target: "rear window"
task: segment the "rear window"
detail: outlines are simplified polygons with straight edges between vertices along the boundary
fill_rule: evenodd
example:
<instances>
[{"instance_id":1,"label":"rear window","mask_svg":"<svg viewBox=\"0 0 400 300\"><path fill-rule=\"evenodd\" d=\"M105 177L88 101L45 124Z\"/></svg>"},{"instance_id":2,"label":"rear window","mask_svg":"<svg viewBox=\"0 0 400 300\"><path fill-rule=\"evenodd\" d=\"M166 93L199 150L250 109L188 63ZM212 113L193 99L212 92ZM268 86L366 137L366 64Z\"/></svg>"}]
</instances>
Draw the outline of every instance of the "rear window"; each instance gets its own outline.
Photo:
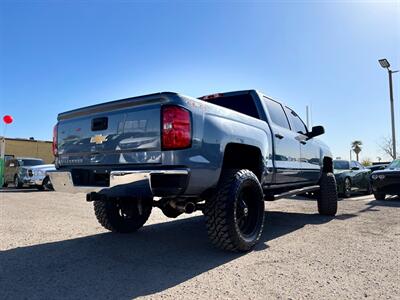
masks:
<instances>
[{"instance_id":1,"label":"rear window","mask_svg":"<svg viewBox=\"0 0 400 300\"><path fill-rule=\"evenodd\" d=\"M203 100L223 107L239 112L255 118L259 119L259 116L254 100L251 95L247 94L242 95L228 96L214 98L205 100Z\"/></svg>"},{"instance_id":2,"label":"rear window","mask_svg":"<svg viewBox=\"0 0 400 300\"><path fill-rule=\"evenodd\" d=\"M42 160L25 159L24 159L23 160L19 160L19 165L22 166L31 166L40 165L44 164L44 161Z\"/></svg>"},{"instance_id":3,"label":"rear window","mask_svg":"<svg viewBox=\"0 0 400 300\"><path fill-rule=\"evenodd\" d=\"M333 161L334 169L339 170L346 170L350 169L349 164L349 163L350 162L346 161L335 160Z\"/></svg>"}]
</instances>

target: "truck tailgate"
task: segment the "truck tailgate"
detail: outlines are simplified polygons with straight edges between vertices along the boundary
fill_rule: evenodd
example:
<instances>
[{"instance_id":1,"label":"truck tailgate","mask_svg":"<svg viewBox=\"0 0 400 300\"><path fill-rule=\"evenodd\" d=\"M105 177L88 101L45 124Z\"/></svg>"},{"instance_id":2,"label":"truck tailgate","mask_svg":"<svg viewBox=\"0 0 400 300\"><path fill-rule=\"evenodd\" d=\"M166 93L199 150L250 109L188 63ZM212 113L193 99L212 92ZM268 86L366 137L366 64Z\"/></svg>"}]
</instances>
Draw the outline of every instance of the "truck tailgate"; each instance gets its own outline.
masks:
<instances>
[{"instance_id":1,"label":"truck tailgate","mask_svg":"<svg viewBox=\"0 0 400 300\"><path fill-rule=\"evenodd\" d=\"M143 164L156 164L161 163L160 120L160 113L162 98L142 100L135 99L112 102L69 112L59 115L58 130L58 162L59 166L88 165L112 165Z\"/></svg>"}]
</instances>

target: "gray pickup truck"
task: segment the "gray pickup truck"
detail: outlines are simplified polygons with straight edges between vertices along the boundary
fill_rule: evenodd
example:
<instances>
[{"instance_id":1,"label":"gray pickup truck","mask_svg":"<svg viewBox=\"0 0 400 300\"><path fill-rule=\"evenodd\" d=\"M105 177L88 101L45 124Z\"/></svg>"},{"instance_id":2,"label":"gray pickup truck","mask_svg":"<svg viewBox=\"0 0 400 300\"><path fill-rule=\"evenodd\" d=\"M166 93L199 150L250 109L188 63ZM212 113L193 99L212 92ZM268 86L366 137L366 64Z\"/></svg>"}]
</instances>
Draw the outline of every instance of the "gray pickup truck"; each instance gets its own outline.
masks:
<instances>
[{"instance_id":1,"label":"gray pickup truck","mask_svg":"<svg viewBox=\"0 0 400 300\"><path fill-rule=\"evenodd\" d=\"M323 126L315 126L310 132L301 119L293 110L279 102L255 90L247 90L205 96L197 99L170 92L166 92L130 98L87 107L59 114L57 124L54 129L53 149L56 157L56 171L50 173L51 181L56 191L74 193L85 192L87 201L93 201L95 214L100 224L110 231L125 233L136 231L147 221L153 207L159 207L165 215L173 218L183 213L191 213L199 209L204 213L209 237L213 244L222 249L234 251L247 251L257 243L263 230L264 220L264 201L311 192L316 193L319 214L334 216L337 210L337 194L331 153L326 145L314 138L324 133Z\"/></svg>"}]
</instances>

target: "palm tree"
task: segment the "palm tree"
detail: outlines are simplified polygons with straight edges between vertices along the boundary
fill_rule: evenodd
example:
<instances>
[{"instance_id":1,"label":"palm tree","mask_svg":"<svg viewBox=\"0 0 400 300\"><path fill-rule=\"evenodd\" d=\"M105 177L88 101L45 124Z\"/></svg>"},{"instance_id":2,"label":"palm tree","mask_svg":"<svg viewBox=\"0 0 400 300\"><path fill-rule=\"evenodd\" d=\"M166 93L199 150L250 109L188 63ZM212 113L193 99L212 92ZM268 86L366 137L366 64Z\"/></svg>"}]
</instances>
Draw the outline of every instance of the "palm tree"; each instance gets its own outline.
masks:
<instances>
[{"instance_id":1,"label":"palm tree","mask_svg":"<svg viewBox=\"0 0 400 300\"><path fill-rule=\"evenodd\" d=\"M359 160L359 153L360 153L362 149L361 150L362 141L358 140L356 140L351 143L352 150L356 153L356 158L358 162Z\"/></svg>"}]
</instances>

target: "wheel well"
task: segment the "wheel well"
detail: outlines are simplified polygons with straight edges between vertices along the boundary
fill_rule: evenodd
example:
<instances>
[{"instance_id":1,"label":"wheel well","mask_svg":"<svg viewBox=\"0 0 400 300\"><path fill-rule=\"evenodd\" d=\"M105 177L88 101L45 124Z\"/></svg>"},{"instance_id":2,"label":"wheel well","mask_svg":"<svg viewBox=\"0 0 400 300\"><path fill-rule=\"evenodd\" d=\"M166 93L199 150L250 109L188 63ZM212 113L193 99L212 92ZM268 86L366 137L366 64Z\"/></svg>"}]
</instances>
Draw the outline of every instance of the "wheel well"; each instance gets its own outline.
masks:
<instances>
[{"instance_id":1,"label":"wheel well","mask_svg":"<svg viewBox=\"0 0 400 300\"><path fill-rule=\"evenodd\" d=\"M260 149L254 146L239 144L231 143L226 146L224 154L223 164L222 168L229 168L248 169L254 173L260 181L263 171L262 157Z\"/></svg>"},{"instance_id":2,"label":"wheel well","mask_svg":"<svg viewBox=\"0 0 400 300\"><path fill-rule=\"evenodd\" d=\"M328 157L324 157L323 160L323 170L322 168L323 173L332 173L333 171L333 162L332 158Z\"/></svg>"}]
</instances>

